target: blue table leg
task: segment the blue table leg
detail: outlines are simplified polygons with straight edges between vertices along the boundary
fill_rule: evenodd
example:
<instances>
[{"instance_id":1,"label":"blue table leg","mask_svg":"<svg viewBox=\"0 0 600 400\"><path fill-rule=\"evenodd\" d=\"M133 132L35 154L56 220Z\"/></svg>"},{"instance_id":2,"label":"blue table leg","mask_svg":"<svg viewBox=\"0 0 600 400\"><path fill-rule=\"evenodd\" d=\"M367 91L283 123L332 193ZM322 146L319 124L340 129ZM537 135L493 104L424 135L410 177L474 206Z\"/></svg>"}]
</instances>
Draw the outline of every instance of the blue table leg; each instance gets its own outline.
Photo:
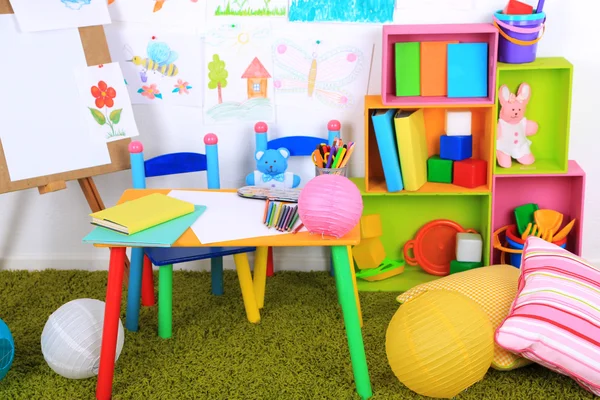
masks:
<instances>
[{"instance_id":1,"label":"blue table leg","mask_svg":"<svg viewBox=\"0 0 600 400\"><path fill-rule=\"evenodd\" d=\"M224 291L223 276L223 257L216 257L211 259L211 284L212 294L218 296L223 295Z\"/></svg>"},{"instance_id":2,"label":"blue table leg","mask_svg":"<svg viewBox=\"0 0 600 400\"><path fill-rule=\"evenodd\" d=\"M132 248L132 255L130 265L130 269L126 315L126 319L125 328L131 331L138 331L139 325L139 315L141 299L142 274L144 253L142 248Z\"/></svg>"}]
</instances>

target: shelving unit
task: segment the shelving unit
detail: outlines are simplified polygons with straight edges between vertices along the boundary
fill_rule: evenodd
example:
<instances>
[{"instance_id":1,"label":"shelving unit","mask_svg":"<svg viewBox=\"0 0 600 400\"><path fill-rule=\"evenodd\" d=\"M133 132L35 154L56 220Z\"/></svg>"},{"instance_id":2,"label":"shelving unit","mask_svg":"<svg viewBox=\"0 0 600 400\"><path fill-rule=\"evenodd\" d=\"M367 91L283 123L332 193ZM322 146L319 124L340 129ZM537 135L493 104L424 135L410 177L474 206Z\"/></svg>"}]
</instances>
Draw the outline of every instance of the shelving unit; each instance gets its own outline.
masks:
<instances>
[{"instance_id":1,"label":"shelving unit","mask_svg":"<svg viewBox=\"0 0 600 400\"><path fill-rule=\"evenodd\" d=\"M526 118L538 123L539 129L536 135L528 137L532 142L531 150L536 158L535 164L528 166L521 165L514 160L511 168L503 168L495 164L494 173L498 175L533 174L547 174L566 173L568 168L568 152L570 132L570 119L572 88L573 65L563 57L553 57L551 58L538 58L535 62L527 64L510 64L498 63L497 76L497 89L506 84L512 93L516 93L520 83L526 82L530 85L532 93L530 102L527 107ZM496 96L496 104L499 108L498 96ZM496 133L496 125L494 131L494 138Z\"/></svg>"},{"instance_id":2,"label":"shelving unit","mask_svg":"<svg viewBox=\"0 0 600 400\"><path fill-rule=\"evenodd\" d=\"M576 254L581 255L583 211L585 192L585 173L577 163L568 159L569 132L573 66L564 58L541 58L530 64L515 65L496 63L497 43L497 30L490 24L463 24L459 25L419 25L383 26L383 49L382 96L370 95L365 97L365 178L351 178L362 193L365 214L381 214L383 233L382 240L387 256L392 259L402 259L404 243L413 238L422 226L434 219L451 219L466 229L476 229L483 237L483 265L500 262L500 251L493 249L492 235L498 228L514 223L514 208L527 203L537 203L540 207L553 209L564 214L563 227L572 219L577 220L567 240L567 249ZM381 109L424 110L428 156L439 154L439 137L445 133L445 111L469 110L472 114L473 157L487 161L487 184L471 189L449 184L428 182L417 191L388 192L371 116L374 111ZM452 41L467 42L488 42L490 47L490 90L488 98L395 97L394 44L398 42ZM530 83L532 96L525 116L539 123L538 134L530 137L536 161L532 166L522 166L513 159L513 167L505 170L496 164L496 131L499 109L497 89L506 83L514 94L522 82ZM377 282L358 281L359 291L405 291L419 284L440 278L426 273L418 266L407 266L402 274Z\"/></svg>"}]
</instances>

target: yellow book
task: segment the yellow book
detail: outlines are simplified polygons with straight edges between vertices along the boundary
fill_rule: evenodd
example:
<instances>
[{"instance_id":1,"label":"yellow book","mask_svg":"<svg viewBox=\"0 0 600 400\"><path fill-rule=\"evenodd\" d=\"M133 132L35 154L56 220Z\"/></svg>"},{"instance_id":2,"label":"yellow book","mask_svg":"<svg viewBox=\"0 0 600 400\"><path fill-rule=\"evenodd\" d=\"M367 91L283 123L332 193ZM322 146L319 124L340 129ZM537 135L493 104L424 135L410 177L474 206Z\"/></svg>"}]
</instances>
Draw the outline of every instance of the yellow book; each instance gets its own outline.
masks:
<instances>
[{"instance_id":1,"label":"yellow book","mask_svg":"<svg viewBox=\"0 0 600 400\"><path fill-rule=\"evenodd\" d=\"M415 111L407 111L399 110L394 117L395 130L397 141L397 146L401 165L402 177L404 185L404 189L408 191L418 191L427 181L427 163L428 153L423 108Z\"/></svg>"},{"instance_id":2,"label":"yellow book","mask_svg":"<svg viewBox=\"0 0 600 400\"><path fill-rule=\"evenodd\" d=\"M100 226L130 235L155 226L190 213L194 212L195 208L194 204L171 197L160 193L156 193L134 200L94 213L90 214L92 218L92 224Z\"/></svg>"}]
</instances>

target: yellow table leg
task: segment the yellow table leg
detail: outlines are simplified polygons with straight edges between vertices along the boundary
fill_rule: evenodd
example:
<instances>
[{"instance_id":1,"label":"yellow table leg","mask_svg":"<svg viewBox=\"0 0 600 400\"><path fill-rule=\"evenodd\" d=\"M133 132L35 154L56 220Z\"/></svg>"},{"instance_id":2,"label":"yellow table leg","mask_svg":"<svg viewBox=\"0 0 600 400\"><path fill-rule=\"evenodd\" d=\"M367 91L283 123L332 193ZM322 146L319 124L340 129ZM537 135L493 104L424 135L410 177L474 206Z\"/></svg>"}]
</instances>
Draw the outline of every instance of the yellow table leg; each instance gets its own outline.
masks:
<instances>
[{"instance_id":1,"label":"yellow table leg","mask_svg":"<svg viewBox=\"0 0 600 400\"><path fill-rule=\"evenodd\" d=\"M268 247L257 247L255 254L254 269L254 277L253 281L254 285L254 290L257 302L258 308L261 309L264 307L264 301L266 281L267 266L268 254Z\"/></svg>"},{"instance_id":2,"label":"yellow table leg","mask_svg":"<svg viewBox=\"0 0 600 400\"><path fill-rule=\"evenodd\" d=\"M351 246L347 246L349 263L350 263L350 267L352 278L355 298L356 300L360 323L361 329L363 326L363 320L361 306L360 302L356 276L353 259Z\"/></svg>"},{"instance_id":3,"label":"yellow table leg","mask_svg":"<svg viewBox=\"0 0 600 400\"><path fill-rule=\"evenodd\" d=\"M234 254L234 259L243 298L245 308L248 320L252 323L258 323L260 320L260 313L257 305L249 262L248 260L247 253Z\"/></svg>"}]
</instances>

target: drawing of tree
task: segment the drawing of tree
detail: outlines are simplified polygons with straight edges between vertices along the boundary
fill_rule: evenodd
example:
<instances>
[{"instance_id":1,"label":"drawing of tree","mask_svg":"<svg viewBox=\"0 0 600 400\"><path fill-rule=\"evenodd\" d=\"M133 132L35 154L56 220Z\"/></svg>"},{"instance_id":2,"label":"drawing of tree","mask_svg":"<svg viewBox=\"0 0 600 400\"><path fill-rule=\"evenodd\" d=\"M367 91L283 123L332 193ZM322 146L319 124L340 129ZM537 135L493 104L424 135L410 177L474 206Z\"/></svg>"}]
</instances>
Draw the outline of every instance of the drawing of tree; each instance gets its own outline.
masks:
<instances>
[{"instance_id":1,"label":"drawing of tree","mask_svg":"<svg viewBox=\"0 0 600 400\"><path fill-rule=\"evenodd\" d=\"M227 82L228 72L225 68L225 62L220 59L219 55L214 54L212 60L208 65L209 72L208 76L210 80L208 84L208 89L218 89L218 103L220 104L223 102L222 97L222 88L225 88L227 86Z\"/></svg>"}]
</instances>

